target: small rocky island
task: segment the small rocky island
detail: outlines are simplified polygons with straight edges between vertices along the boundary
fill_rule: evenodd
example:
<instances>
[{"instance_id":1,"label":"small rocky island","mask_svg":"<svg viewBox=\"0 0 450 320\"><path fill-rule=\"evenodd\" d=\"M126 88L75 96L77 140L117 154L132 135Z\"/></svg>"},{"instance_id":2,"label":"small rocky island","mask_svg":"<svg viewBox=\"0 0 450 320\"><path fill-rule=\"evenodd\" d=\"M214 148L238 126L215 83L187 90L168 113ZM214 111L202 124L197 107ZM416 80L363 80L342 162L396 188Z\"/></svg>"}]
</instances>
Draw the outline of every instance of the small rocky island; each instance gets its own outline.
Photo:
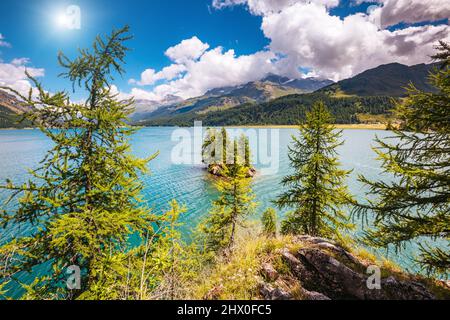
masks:
<instances>
[{"instance_id":1,"label":"small rocky island","mask_svg":"<svg viewBox=\"0 0 450 320\"><path fill-rule=\"evenodd\" d=\"M207 134L202 146L202 160L206 167L207 172L217 177L226 177L229 170L236 165L241 166L244 171L247 178L253 178L256 174L256 170L251 163L251 155L249 141L247 137L243 135L232 142L229 140L227 132L225 128L222 128L220 132L215 129L208 128Z\"/></svg>"}]
</instances>

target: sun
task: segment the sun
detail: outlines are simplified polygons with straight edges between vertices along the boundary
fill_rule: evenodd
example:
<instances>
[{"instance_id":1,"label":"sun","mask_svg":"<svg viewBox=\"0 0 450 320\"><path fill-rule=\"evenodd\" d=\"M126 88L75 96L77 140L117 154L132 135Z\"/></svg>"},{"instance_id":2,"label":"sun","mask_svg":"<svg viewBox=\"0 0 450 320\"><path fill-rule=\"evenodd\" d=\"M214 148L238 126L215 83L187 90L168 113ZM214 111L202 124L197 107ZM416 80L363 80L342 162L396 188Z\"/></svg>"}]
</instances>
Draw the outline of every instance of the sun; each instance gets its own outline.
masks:
<instances>
[{"instance_id":1,"label":"sun","mask_svg":"<svg viewBox=\"0 0 450 320\"><path fill-rule=\"evenodd\" d=\"M60 27L67 28L69 21L69 19L66 14L62 13L60 13L56 15L55 19L56 25Z\"/></svg>"},{"instance_id":2,"label":"sun","mask_svg":"<svg viewBox=\"0 0 450 320\"><path fill-rule=\"evenodd\" d=\"M54 8L49 14L50 21L53 23L54 28L61 30L81 30L81 8L76 5L71 5L64 7Z\"/></svg>"}]
</instances>

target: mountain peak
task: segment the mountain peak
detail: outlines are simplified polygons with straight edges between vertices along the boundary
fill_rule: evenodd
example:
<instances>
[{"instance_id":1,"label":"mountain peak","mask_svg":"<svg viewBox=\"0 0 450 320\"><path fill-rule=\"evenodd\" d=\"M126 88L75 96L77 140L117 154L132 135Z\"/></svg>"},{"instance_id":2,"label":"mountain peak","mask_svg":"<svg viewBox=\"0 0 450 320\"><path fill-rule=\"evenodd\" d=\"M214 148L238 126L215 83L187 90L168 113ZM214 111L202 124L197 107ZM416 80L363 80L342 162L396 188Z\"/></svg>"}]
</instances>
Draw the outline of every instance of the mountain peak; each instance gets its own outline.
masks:
<instances>
[{"instance_id":1,"label":"mountain peak","mask_svg":"<svg viewBox=\"0 0 450 320\"><path fill-rule=\"evenodd\" d=\"M428 83L428 76L430 72L434 68L435 64L421 64L410 66L398 63L388 63L365 71L351 78L340 81L337 83L326 87L321 91L340 91L348 95L369 96L387 96L400 97L405 95L405 87L412 83L420 90L431 92L435 89Z\"/></svg>"},{"instance_id":2,"label":"mountain peak","mask_svg":"<svg viewBox=\"0 0 450 320\"><path fill-rule=\"evenodd\" d=\"M260 80L260 81L265 82L270 82L278 84L283 84L293 80L295 80L287 77L281 76L271 73L270 72L267 76Z\"/></svg>"}]
</instances>

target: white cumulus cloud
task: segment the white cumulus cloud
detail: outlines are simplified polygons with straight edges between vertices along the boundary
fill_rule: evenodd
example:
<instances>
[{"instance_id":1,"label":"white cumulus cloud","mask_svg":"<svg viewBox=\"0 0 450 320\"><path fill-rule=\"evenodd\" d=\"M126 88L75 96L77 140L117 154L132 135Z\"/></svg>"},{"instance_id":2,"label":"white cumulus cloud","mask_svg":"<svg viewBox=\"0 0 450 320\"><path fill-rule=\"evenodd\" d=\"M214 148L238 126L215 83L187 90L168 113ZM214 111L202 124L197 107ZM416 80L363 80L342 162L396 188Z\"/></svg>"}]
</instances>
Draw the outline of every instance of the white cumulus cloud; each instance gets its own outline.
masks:
<instances>
[{"instance_id":1,"label":"white cumulus cloud","mask_svg":"<svg viewBox=\"0 0 450 320\"><path fill-rule=\"evenodd\" d=\"M269 73L275 71L275 66L272 62L276 57L271 51L261 51L254 54L237 56L233 50L224 50L221 46L210 50L208 44L201 42L198 38L194 37L168 49L166 54L174 63L158 72L153 69L148 69L143 72L139 81L131 79L130 84L147 85L152 85L161 80L167 80L166 83L157 85L150 91L134 87L129 94L138 99L161 100L168 95L175 95L184 98L189 98L201 95L211 89L219 87L237 85L251 81L258 80Z\"/></svg>"},{"instance_id":2,"label":"white cumulus cloud","mask_svg":"<svg viewBox=\"0 0 450 320\"><path fill-rule=\"evenodd\" d=\"M406 23L415 23L427 21L432 21L449 19L450 15L450 1L446 0L381 0L382 6L372 12L372 14L380 23L383 28L395 25L403 22Z\"/></svg>"},{"instance_id":3,"label":"white cumulus cloud","mask_svg":"<svg viewBox=\"0 0 450 320\"><path fill-rule=\"evenodd\" d=\"M450 39L450 30L447 25L433 26L412 27L394 31L379 29L366 14L356 14L348 16L343 19L331 15L325 7L311 3L303 4L298 3L278 13L271 14L263 17L262 29L266 37L271 40L270 47L272 51L281 53L287 56L286 62L291 69L297 66L312 68L320 75L335 80L346 78L384 63L397 62L404 63L409 65L424 62L430 62L429 56L433 51L433 47L440 39Z\"/></svg>"},{"instance_id":4,"label":"white cumulus cloud","mask_svg":"<svg viewBox=\"0 0 450 320\"><path fill-rule=\"evenodd\" d=\"M45 70L41 68L26 67L25 64L29 63L29 59L25 58L21 58L12 60L11 63L0 63L0 86L8 87L13 89L24 95L28 94L29 90L32 86L25 73L26 70L31 76L36 77L41 77L45 75Z\"/></svg>"},{"instance_id":5,"label":"white cumulus cloud","mask_svg":"<svg viewBox=\"0 0 450 320\"><path fill-rule=\"evenodd\" d=\"M137 84L143 86L148 85L152 85L160 80L171 80L180 76L186 69L185 65L179 64L171 64L170 66L164 67L161 71L157 72L156 70L150 68L141 73L141 78L138 82L134 79L130 79L130 84Z\"/></svg>"},{"instance_id":6,"label":"white cumulus cloud","mask_svg":"<svg viewBox=\"0 0 450 320\"><path fill-rule=\"evenodd\" d=\"M297 3L312 3L326 6L327 8L335 7L339 4L339 0L213 0L213 5L216 9L220 9L237 5L246 5L253 14L261 15L265 15L279 12Z\"/></svg>"},{"instance_id":7,"label":"white cumulus cloud","mask_svg":"<svg viewBox=\"0 0 450 320\"><path fill-rule=\"evenodd\" d=\"M178 63L184 63L188 61L198 59L209 47L208 43L204 43L194 36L190 39L183 40L178 45L168 48L165 53L170 59Z\"/></svg>"},{"instance_id":8,"label":"white cumulus cloud","mask_svg":"<svg viewBox=\"0 0 450 320\"><path fill-rule=\"evenodd\" d=\"M224 51L222 47L218 47L204 53L198 61L193 61L186 64L187 74L182 78L168 83L155 89L156 92L161 94L165 93L170 94L177 95L184 98L192 97L204 94L207 90L219 87L236 85L252 81L258 80L269 72L274 71L274 67L270 60L274 58L274 54L268 51L263 51L250 55L246 55L236 56L234 50Z\"/></svg>"},{"instance_id":9,"label":"white cumulus cloud","mask_svg":"<svg viewBox=\"0 0 450 320\"><path fill-rule=\"evenodd\" d=\"M448 18L450 1L434 0L423 1L417 0L380 0L374 1L354 0L354 3L377 2L379 7L367 13L355 13L342 18L331 14L330 9L339 5L339 0L212 0L213 6L217 9L238 5L245 5L251 14L262 17L261 30L270 42L268 47L253 54L237 56L233 50L225 50L221 47L212 48L196 37L184 40L166 50L165 54L172 62L169 66L160 70L148 69L141 74L140 80L131 80L130 84L143 85L153 85L152 89L133 88L129 94L139 99L161 100L168 95L175 95L185 98L198 96L213 88L243 84L260 79L268 73L275 73L292 77L318 76L336 81L353 76L368 69L387 63L397 62L409 65L431 62L430 56L435 52L434 47L439 40L450 41L450 27L446 24L436 26L428 25L391 30L385 28L402 22L411 23Z\"/></svg>"}]
</instances>

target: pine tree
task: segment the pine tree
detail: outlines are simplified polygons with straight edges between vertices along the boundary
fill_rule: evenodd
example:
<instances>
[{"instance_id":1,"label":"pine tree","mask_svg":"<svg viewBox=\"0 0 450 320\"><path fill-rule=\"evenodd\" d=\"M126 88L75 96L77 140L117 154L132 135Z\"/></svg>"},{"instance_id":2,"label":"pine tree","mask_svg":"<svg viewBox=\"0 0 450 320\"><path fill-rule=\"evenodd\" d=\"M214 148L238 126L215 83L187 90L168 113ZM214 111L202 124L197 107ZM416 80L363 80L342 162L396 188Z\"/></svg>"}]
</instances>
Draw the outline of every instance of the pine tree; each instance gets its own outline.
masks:
<instances>
[{"instance_id":1,"label":"pine tree","mask_svg":"<svg viewBox=\"0 0 450 320\"><path fill-rule=\"evenodd\" d=\"M183 241L181 233L179 229L182 224L179 220L180 215L186 212L186 208L180 206L174 199L170 204L170 209L160 217L159 227L155 234L154 241L148 240L146 245L142 248L147 254L147 261L144 265L140 255L136 255L134 260L139 262L139 266L133 269L144 272L138 272L139 289L134 290L140 299L144 299L149 297L153 299L168 299L172 300L185 298L191 282L195 281L201 267L202 259L194 243L188 245Z\"/></svg>"},{"instance_id":2,"label":"pine tree","mask_svg":"<svg viewBox=\"0 0 450 320\"><path fill-rule=\"evenodd\" d=\"M103 266L104 277L93 283L88 290L85 291L77 298L91 300L95 299L120 300L177 299L186 298L194 280L198 277L203 261L203 257L198 251L195 243L187 244L183 241L179 228L182 224L179 220L180 215L187 210L181 206L173 199L170 203L170 209L158 216L153 232L147 232L143 238L140 245L127 250L112 252Z\"/></svg>"},{"instance_id":3,"label":"pine tree","mask_svg":"<svg viewBox=\"0 0 450 320\"><path fill-rule=\"evenodd\" d=\"M32 177L26 184L16 186L10 180L2 188L12 191L11 200L20 195L17 209L12 212L2 211L0 221L4 227L9 224L19 227L35 226L27 236L11 240L0 248L0 278L13 279L18 272L32 272L38 265L43 272L28 289L28 296L39 298L76 298L88 291L92 292L91 298L102 298L102 283L106 283L111 274L105 272L115 265L121 265L117 257L124 257L131 235L143 236L153 232L151 225L155 218L141 203L140 192L143 186L139 180L139 174L147 172L147 164L152 158L140 159L130 155L129 136L135 132L125 121L132 109L133 100L121 101L112 93L109 85L114 73L123 74L122 66L127 50L123 43L131 38L128 34L128 26L104 38L97 37L91 50L80 50L80 56L72 61L63 54L59 53L59 62L66 71L63 75L73 83L73 89L80 87L89 95L84 103L73 103L66 92L50 94L34 79L30 77L36 88L25 97L12 90L26 104L33 108L24 117L34 123L55 145L48 151L39 168L31 171ZM67 267L73 265L80 267L82 274L81 290L70 291L66 288Z\"/></svg>"},{"instance_id":4,"label":"pine tree","mask_svg":"<svg viewBox=\"0 0 450 320\"><path fill-rule=\"evenodd\" d=\"M231 252L235 241L237 226L242 224L246 216L252 213L256 205L253 201L254 197L250 185L252 180L247 177L247 170L241 163L238 156L238 143L236 139L233 144L234 148L234 164L226 168L225 173L225 177L217 180L216 187L220 194L219 198L213 202L213 208L206 219L200 224L199 228L205 239L207 249L217 251L221 249L225 249L227 253Z\"/></svg>"},{"instance_id":5,"label":"pine tree","mask_svg":"<svg viewBox=\"0 0 450 320\"><path fill-rule=\"evenodd\" d=\"M268 208L263 214L261 220L263 228L263 234L268 237L275 237L277 233L277 217L275 209L271 208Z\"/></svg>"},{"instance_id":6,"label":"pine tree","mask_svg":"<svg viewBox=\"0 0 450 320\"><path fill-rule=\"evenodd\" d=\"M222 128L221 132L222 146L222 162L225 167L228 163L228 149L229 143L228 136L227 132L225 128Z\"/></svg>"},{"instance_id":7,"label":"pine tree","mask_svg":"<svg viewBox=\"0 0 450 320\"><path fill-rule=\"evenodd\" d=\"M436 48L438 52L433 56L433 60L440 62L441 66L441 70L443 70L446 68L450 66L450 44L443 41L439 41L439 45Z\"/></svg>"},{"instance_id":8,"label":"pine tree","mask_svg":"<svg viewBox=\"0 0 450 320\"><path fill-rule=\"evenodd\" d=\"M212 128L208 128L202 146L202 162L208 165L217 163L216 155L217 142L217 134L216 129Z\"/></svg>"},{"instance_id":9,"label":"pine tree","mask_svg":"<svg viewBox=\"0 0 450 320\"><path fill-rule=\"evenodd\" d=\"M341 131L336 131L332 124L332 117L322 102L317 102L306 116L306 123L299 128L300 137L292 136L293 144L289 148L289 158L295 173L283 178L282 184L289 189L275 201L279 208L293 208L293 212L289 213L286 220L282 222L281 230L283 234L290 233L297 234L301 233L332 238L340 236L339 230L349 228L348 218L342 210L342 206L348 203L351 198L344 183L345 179L349 172L339 168L336 148L342 144L339 140L341 135Z\"/></svg>"},{"instance_id":10,"label":"pine tree","mask_svg":"<svg viewBox=\"0 0 450 320\"><path fill-rule=\"evenodd\" d=\"M242 147L244 151L244 161L243 163L246 168L251 168L251 155L249 139L247 136L243 135L242 135L239 142Z\"/></svg>"},{"instance_id":11,"label":"pine tree","mask_svg":"<svg viewBox=\"0 0 450 320\"><path fill-rule=\"evenodd\" d=\"M245 135L241 135L237 141L238 151L233 154L229 153L231 146L225 127L221 129L220 133L217 133L216 129L212 128L208 128L202 145L202 162L206 164L209 172L217 176L224 176L226 168L227 167L233 166L234 160L230 156L239 155L240 164L247 168L249 173L255 172L251 165L251 154L249 140Z\"/></svg>"},{"instance_id":12,"label":"pine tree","mask_svg":"<svg viewBox=\"0 0 450 320\"><path fill-rule=\"evenodd\" d=\"M441 42L440 53L434 57L443 62L440 70L435 70L429 77L429 82L438 90L434 93L423 92L410 85L405 99L396 105L395 112L397 118L401 120L405 131L395 130L394 136L386 140L377 139L376 153L381 161L384 172L395 177L387 182L381 180L373 181L361 176L360 180L370 187L369 195L374 197L366 204L361 204L355 208L355 214L365 218L374 216L373 228L366 232L365 239L369 244L378 247L387 247L391 245L401 250L407 242L414 240L418 241L421 249L418 261L423 268L430 273L435 272L447 274L450 269L450 114L450 46ZM441 247L433 240L439 240Z\"/></svg>"}]
</instances>

